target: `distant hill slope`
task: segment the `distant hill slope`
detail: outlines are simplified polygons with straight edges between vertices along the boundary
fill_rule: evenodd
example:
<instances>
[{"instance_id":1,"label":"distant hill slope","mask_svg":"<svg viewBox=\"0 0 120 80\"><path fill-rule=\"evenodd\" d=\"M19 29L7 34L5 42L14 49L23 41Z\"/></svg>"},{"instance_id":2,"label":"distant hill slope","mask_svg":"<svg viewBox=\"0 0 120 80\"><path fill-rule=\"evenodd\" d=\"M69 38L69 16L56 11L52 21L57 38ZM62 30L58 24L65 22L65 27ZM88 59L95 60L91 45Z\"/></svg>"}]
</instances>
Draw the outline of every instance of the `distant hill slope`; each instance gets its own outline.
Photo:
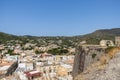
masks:
<instances>
[{"instance_id":1,"label":"distant hill slope","mask_svg":"<svg viewBox=\"0 0 120 80\"><path fill-rule=\"evenodd\" d=\"M54 40L52 41L56 40L60 40L58 39L65 40L71 40L73 42L78 42L84 40L86 40L88 44L98 44L100 40L105 39L113 40L114 41L115 36L120 36L120 28L115 28L113 29L106 29L96 30L95 32L88 34L80 36L74 36L70 37L60 36L52 37L54 36L49 37L51 36L41 36L43 37L35 36L19 36L8 34L1 32L0 33L0 42L4 42L10 40L22 40L29 39L33 39L38 40L36 39L50 40Z\"/></svg>"},{"instance_id":2,"label":"distant hill slope","mask_svg":"<svg viewBox=\"0 0 120 80\"><path fill-rule=\"evenodd\" d=\"M3 42L11 40L15 40L20 39L20 37L13 35L1 32L0 33L0 42Z\"/></svg>"},{"instance_id":3,"label":"distant hill slope","mask_svg":"<svg viewBox=\"0 0 120 80\"><path fill-rule=\"evenodd\" d=\"M93 44L98 44L100 40L104 39L113 40L114 42L115 36L120 36L120 28L114 28L112 29L106 29L96 30L95 32L88 34L82 36L81 38L82 40L86 40L88 42L86 43Z\"/></svg>"}]
</instances>

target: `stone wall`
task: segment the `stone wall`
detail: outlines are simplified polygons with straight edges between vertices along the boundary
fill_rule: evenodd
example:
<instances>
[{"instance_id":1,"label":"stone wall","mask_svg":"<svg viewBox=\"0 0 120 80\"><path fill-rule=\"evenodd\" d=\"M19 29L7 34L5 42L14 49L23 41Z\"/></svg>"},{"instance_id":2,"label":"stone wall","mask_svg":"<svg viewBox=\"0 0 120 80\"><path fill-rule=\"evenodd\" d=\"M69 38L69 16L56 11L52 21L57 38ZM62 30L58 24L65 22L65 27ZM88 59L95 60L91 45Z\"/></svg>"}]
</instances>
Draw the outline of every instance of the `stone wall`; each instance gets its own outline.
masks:
<instances>
[{"instance_id":1,"label":"stone wall","mask_svg":"<svg viewBox=\"0 0 120 80\"><path fill-rule=\"evenodd\" d=\"M79 46L76 48L76 52L74 62L72 76L73 74L73 79L78 75L84 71L84 69L85 71L87 67L91 65L89 64L91 64L99 60L103 53L104 55L105 51L105 47L90 45L82 45L84 46Z\"/></svg>"},{"instance_id":2,"label":"stone wall","mask_svg":"<svg viewBox=\"0 0 120 80\"><path fill-rule=\"evenodd\" d=\"M81 73L82 71L83 73L84 67L84 63L85 59L84 61L85 58L85 55L82 54L85 54L84 49L83 51L82 47L77 47L74 61L73 69L72 73L73 77L74 80L74 77ZM84 58L82 58L83 57L84 55ZM79 52L79 50L80 50L80 51Z\"/></svg>"},{"instance_id":3,"label":"stone wall","mask_svg":"<svg viewBox=\"0 0 120 80\"><path fill-rule=\"evenodd\" d=\"M116 36L115 39L115 44L116 46L120 46L120 36Z\"/></svg>"}]
</instances>

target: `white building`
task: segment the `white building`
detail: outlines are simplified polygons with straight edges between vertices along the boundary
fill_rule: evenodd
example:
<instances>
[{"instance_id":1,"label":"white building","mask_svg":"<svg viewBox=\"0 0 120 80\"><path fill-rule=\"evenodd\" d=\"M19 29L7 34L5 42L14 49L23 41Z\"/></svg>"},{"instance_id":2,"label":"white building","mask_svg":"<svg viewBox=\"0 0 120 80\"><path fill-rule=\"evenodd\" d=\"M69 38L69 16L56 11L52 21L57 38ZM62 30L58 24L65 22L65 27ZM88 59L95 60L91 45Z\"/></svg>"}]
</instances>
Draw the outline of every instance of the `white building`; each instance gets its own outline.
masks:
<instances>
[{"instance_id":1,"label":"white building","mask_svg":"<svg viewBox=\"0 0 120 80\"><path fill-rule=\"evenodd\" d=\"M101 40L100 42L100 46L114 46L114 44L112 40Z\"/></svg>"}]
</instances>

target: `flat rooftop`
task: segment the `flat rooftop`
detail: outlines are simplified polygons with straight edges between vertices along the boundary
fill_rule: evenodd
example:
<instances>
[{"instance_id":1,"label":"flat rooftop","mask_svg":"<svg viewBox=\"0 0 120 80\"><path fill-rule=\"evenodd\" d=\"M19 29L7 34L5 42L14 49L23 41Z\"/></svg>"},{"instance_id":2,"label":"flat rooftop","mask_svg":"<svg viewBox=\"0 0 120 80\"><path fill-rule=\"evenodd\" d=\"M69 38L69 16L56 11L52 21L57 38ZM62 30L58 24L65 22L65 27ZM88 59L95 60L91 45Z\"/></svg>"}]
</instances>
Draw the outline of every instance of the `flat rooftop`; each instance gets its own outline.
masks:
<instances>
[{"instance_id":1,"label":"flat rooftop","mask_svg":"<svg viewBox=\"0 0 120 80\"><path fill-rule=\"evenodd\" d=\"M2 59L0 64L0 68L1 67L9 65L11 65L16 61L10 61L3 59Z\"/></svg>"}]
</instances>

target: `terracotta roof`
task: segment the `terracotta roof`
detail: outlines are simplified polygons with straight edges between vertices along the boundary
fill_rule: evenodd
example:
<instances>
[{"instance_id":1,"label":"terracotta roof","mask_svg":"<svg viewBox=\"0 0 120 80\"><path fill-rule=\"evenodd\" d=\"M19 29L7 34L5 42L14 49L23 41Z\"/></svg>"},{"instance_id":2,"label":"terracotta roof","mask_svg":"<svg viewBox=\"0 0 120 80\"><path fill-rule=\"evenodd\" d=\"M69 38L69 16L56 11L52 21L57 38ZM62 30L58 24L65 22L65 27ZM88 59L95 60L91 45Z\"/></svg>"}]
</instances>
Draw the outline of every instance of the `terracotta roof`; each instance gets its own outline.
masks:
<instances>
[{"instance_id":1,"label":"terracotta roof","mask_svg":"<svg viewBox=\"0 0 120 80\"><path fill-rule=\"evenodd\" d=\"M71 60L66 60L65 63L69 63L70 64L74 63L74 59L69 59Z\"/></svg>"},{"instance_id":2,"label":"terracotta roof","mask_svg":"<svg viewBox=\"0 0 120 80\"><path fill-rule=\"evenodd\" d=\"M34 71L27 71L23 73L25 73L27 77L38 76L42 75L41 74L41 72L33 70Z\"/></svg>"},{"instance_id":3,"label":"terracotta roof","mask_svg":"<svg viewBox=\"0 0 120 80\"><path fill-rule=\"evenodd\" d=\"M2 63L0 63L0 66L4 66L13 64L15 62L11 61L13 62L10 62L6 60L2 60Z\"/></svg>"}]
</instances>

